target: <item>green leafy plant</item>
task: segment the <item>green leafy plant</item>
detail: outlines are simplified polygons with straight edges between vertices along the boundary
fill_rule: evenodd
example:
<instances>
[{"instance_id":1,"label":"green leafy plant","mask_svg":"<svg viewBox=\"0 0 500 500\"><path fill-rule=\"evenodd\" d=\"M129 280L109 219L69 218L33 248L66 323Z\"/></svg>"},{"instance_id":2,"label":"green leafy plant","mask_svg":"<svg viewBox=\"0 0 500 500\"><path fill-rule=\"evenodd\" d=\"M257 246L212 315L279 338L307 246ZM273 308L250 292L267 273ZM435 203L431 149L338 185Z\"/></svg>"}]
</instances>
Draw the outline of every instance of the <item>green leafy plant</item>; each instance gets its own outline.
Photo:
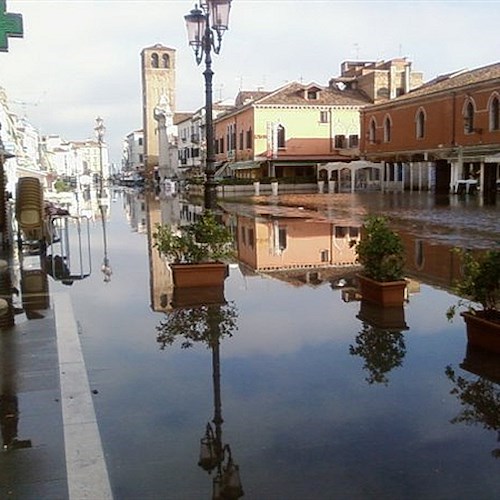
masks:
<instances>
[{"instance_id":1,"label":"green leafy plant","mask_svg":"<svg viewBox=\"0 0 500 500\"><path fill-rule=\"evenodd\" d=\"M225 337L232 337L233 331L237 330L237 323L238 311L233 302L220 305L205 305L194 308L187 308L175 309L167 314L157 327L157 341L160 345L160 349L163 350L168 346L172 345L177 339L182 339L181 344L181 348L190 348L194 343L201 342L206 343L209 348L213 347L219 340Z\"/></svg>"},{"instance_id":2,"label":"green leafy plant","mask_svg":"<svg viewBox=\"0 0 500 500\"><path fill-rule=\"evenodd\" d=\"M500 250L491 250L481 254L475 254L470 251L466 251L459 249L452 249L462 256L462 277L455 285L454 290L457 294L462 297L457 304L450 307L447 312L448 319L452 319L456 313L457 307L466 307L470 313L478 313L475 304L480 304L483 317L493 321L500 322Z\"/></svg>"},{"instance_id":3,"label":"green leafy plant","mask_svg":"<svg viewBox=\"0 0 500 500\"><path fill-rule=\"evenodd\" d=\"M365 221L362 233L361 238L358 242L352 242L352 246L355 246L358 261L363 267L363 275L376 281L384 282L397 281L403 279L405 258L404 246L399 235L389 227L387 219L382 216L368 216Z\"/></svg>"},{"instance_id":4,"label":"green leafy plant","mask_svg":"<svg viewBox=\"0 0 500 500\"><path fill-rule=\"evenodd\" d=\"M211 262L223 260L233 256L231 231L225 226L217 221L213 211L206 210L196 222L176 229L169 225L157 225L153 235L154 245L171 263L188 263Z\"/></svg>"}]
</instances>

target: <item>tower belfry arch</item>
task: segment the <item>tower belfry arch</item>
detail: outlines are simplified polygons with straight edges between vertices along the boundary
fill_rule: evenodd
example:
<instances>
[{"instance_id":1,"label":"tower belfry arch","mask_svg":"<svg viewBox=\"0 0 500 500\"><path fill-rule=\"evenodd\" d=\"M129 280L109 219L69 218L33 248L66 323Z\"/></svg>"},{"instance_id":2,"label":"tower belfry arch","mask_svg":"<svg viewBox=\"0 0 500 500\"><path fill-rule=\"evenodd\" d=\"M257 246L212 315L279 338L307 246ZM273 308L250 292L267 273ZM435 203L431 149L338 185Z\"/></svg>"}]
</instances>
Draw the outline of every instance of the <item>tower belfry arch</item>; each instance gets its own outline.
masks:
<instances>
[{"instance_id":1,"label":"tower belfry arch","mask_svg":"<svg viewBox=\"0 0 500 500\"><path fill-rule=\"evenodd\" d=\"M167 97L172 112L175 113L176 107L176 94L175 90L176 72L176 50L159 44L145 48L141 52L142 101L144 146L144 159L145 175L148 180L153 180L155 171L159 164L159 140L158 123L155 119L155 109L163 95Z\"/></svg>"}]
</instances>

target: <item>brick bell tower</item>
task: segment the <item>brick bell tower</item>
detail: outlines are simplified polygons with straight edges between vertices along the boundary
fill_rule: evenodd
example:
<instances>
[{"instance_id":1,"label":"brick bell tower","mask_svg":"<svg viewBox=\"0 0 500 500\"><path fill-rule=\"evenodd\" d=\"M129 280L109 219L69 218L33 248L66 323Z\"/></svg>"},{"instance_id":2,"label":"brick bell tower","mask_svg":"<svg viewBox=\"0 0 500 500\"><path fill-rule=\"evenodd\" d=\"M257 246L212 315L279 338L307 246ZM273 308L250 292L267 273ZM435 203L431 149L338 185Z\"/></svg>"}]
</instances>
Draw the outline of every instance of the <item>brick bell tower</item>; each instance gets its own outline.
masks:
<instances>
[{"instance_id":1,"label":"brick bell tower","mask_svg":"<svg viewBox=\"0 0 500 500\"><path fill-rule=\"evenodd\" d=\"M146 179L150 181L154 179L155 169L158 165L159 157L158 124L154 117L154 110L163 95L168 97L171 109L174 113L176 109L175 89L176 55L175 49L169 48L158 43L151 47L145 48L141 52L142 99L144 146L144 164Z\"/></svg>"}]
</instances>

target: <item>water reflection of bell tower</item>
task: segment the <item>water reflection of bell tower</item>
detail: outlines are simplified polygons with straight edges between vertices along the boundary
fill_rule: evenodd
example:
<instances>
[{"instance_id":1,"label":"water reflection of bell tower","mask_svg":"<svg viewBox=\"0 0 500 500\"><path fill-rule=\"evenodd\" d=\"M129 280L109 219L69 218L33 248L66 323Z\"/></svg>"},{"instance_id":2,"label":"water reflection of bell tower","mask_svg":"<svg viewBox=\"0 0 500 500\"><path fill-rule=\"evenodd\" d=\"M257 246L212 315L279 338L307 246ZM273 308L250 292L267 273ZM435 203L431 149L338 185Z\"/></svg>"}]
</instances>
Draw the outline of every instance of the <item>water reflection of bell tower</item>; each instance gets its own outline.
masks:
<instances>
[{"instance_id":1,"label":"water reflection of bell tower","mask_svg":"<svg viewBox=\"0 0 500 500\"><path fill-rule=\"evenodd\" d=\"M162 96L167 96L172 112L175 112L175 78L176 64L175 60L176 50L157 44L151 47L143 49L141 53L142 97L144 143L144 159L145 173L148 179L153 179L154 168L158 166L159 148L157 125L154 116L154 109L158 104Z\"/></svg>"}]
</instances>

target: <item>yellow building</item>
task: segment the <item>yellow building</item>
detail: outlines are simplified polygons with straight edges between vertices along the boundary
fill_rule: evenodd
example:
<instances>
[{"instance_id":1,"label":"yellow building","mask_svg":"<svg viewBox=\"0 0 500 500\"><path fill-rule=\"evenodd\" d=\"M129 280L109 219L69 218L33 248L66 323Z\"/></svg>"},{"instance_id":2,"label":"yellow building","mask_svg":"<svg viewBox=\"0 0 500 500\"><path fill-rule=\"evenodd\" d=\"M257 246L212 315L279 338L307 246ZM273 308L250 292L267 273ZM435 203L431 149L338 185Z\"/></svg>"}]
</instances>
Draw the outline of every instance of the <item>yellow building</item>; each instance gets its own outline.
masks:
<instances>
[{"instance_id":1,"label":"yellow building","mask_svg":"<svg viewBox=\"0 0 500 500\"><path fill-rule=\"evenodd\" d=\"M306 177L315 175L317 163L347 160L359 157L360 109L370 101L363 93L357 90L342 90L336 86L324 87L314 84L305 85L297 82L292 82L272 92L240 92L233 110L216 119L214 123L216 161L221 165L225 163L224 174L240 178L285 177Z\"/></svg>"}]
</instances>

